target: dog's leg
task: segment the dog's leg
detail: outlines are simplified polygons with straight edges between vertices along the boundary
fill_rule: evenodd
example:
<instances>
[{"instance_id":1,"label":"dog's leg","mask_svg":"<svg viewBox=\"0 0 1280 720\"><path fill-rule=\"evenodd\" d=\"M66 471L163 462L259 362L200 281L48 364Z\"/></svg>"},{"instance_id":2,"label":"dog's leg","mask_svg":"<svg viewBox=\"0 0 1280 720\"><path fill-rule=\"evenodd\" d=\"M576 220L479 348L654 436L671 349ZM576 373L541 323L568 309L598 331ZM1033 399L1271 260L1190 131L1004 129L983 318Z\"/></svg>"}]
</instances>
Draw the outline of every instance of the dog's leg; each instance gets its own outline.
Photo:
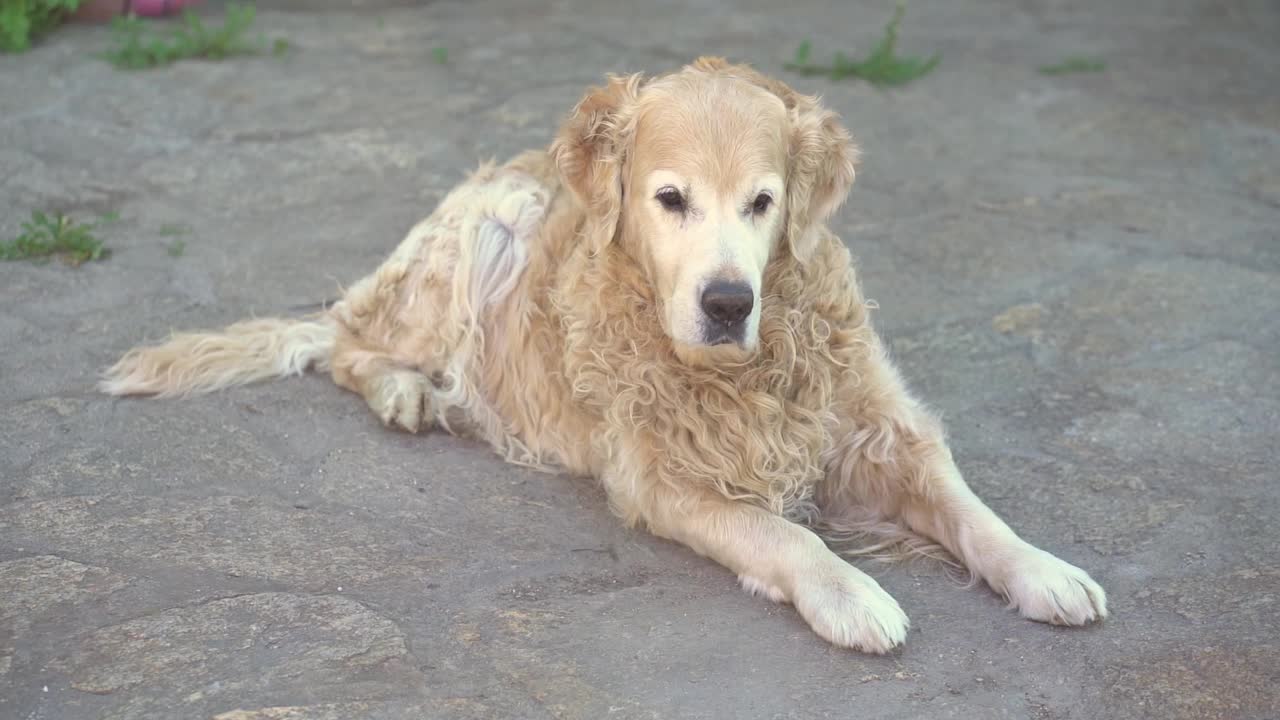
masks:
<instances>
[{"instance_id":1,"label":"dog's leg","mask_svg":"<svg viewBox=\"0 0 1280 720\"><path fill-rule=\"evenodd\" d=\"M791 602L817 634L835 645L881 654L904 641L909 621L895 600L871 578L830 551L819 537L806 528L760 508L707 493L679 493L664 484L622 474L606 474L606 483L614 509L631 522L642 522L655 534L681 543L736 572L745 589L778 602Z\"/></svg>"},{"instance_id":2,"label":"dog's leg","mask_svg":"<svg viewBox=\"0 0 1280 720\"><path fill-rule=\"evenodd\" d=\"M913 531L940 544L1009 601L1025 618L1057 624L1081 625L1107 616L1105 591L1082 570L1024 541L970 490L953 460L939 421L907 394L895 368L882 353L876 353L862 378L863 386L876 388L877 392L864 394L842 409L843 428L828 462L828 487L824 488L824 509L838 525L841 515L902 522Z\"/></svg>"},{"instance_id":3,"label":"dog's leg","mask_svg":"<svg viewBox=\"0 0 1280 720\"><path fill-rule=\"evenodd\" d=\"M485 317L502 304L517 285L528 262L529 250L541 226L547 201L547 190L540 181L522 172L505 172L487 164L454 190L429 217L414 227L389 258L374 272L353 285L329 312L338 328L331 366L336 383L362 395L375 414L386 424L414 432L438 420L448 429L445 416L450 407L460 406L475 412L474 383L467 375L477 367L485 333ZM430 379L439 378L443 387L438 389Z\"/></svg>"},{"instance_id":4,"label":"dog's leg","mask_svg":"<svg viewBox=\"0 0 1280 720\"><path fill-rule=\"evenodd\" d=\"M414 256L421 252L422 234L416 227L393 256L375 271L352 286L329 313L337 329L330 366L335 383L362 396L373 412L385 425L413 432L430 427L435 417L434 388L428 376L423 367L439 354L438 325L429 321L406 322L405 317L430 318L431 310L443 302L444 286L423 281L421 264ZM406 285L412 285L415 292L406 292Z\"/></svg>"},{"instance_id":5,"label":"dog's leg","mask_svg":"<svg viewBox=\"0 0 1280 720\"><path fill-rule=\"evenodd\" d=\"M428 377L419 371L407 368L397 363L388 355L358 347L349 336L340 335L331 363L334 382L361 395L374 413L385 425L416 433L431 426L434 417L433 386Z\"/></svg>"},{"instance_id":6,"label":"dog's leg","mask_svg":"<svg viewBox=\"0 0 1280 720\"><path fill-rule=\"evenodd\" d=\"M1023 540L970 490L947 452L946 457L931 464L927 471L928 486L924 492L908 493L901 505L901 518L915 531L939 542L1010 602L1025 618L1054 624L1081 625L1107 617L1106 592L1086 572Z\"/></svg>"}]
</instances>

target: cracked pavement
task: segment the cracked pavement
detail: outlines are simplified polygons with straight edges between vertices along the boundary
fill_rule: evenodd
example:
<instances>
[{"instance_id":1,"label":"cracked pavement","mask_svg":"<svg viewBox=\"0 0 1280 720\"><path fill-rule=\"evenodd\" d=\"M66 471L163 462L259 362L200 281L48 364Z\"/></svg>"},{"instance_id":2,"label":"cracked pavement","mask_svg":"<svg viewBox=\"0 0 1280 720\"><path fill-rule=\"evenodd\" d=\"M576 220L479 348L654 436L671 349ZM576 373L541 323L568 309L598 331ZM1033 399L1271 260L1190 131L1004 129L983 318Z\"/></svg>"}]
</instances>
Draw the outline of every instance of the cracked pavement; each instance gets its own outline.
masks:
<instances>
[{"instance_id":1,"label":"cracked pavement","mask_svg":"<svg viewBox=\"0 0 1280 720\"><path fill-rule=\"evenodd\" d=\"M122 216L101 232L113 255L75 270L59 264L0 264L0 718L38 720L97 718L792 718L1273 719L1279 717L1280 443L1280 8L1268 1L912 0L902 27L903 52L943 54L936 72L899 90L788 75L781 66L801 39L812 39L816 55L874 44L893 7L887 2L544 3L263 0L257 28L290 41L293 52L126 74L94 58L109 38L104 28L65 27L31 53L0 58L0 232L11 237L32 208ZM867 294L881 305L875 318L916 392L946 416L958 462L977 492L1029 540L1088 570L1108 589L1113 618L1077 631L1019 620L986 588L957 588L936 565L862 566L899 600L913 622L905 648L881 658L827 648L792 610L746 596L728 572L680 547L619 527L591 482L508 467L476 443L383 430L358 399L315 375L179 402L114 401L91 391L97 371L141 340L318 303L374 266L478 160L543 145L585 87L611 71L665 71L700 54L726 54L823 96L843 116L866 152L851 200L833 224L857 254ZM1075 54L1105 58L1104 73L1047 77L1035 69ZM166 251L175 231L186 247L178 258Z\"/></svg>"}]
</instances>

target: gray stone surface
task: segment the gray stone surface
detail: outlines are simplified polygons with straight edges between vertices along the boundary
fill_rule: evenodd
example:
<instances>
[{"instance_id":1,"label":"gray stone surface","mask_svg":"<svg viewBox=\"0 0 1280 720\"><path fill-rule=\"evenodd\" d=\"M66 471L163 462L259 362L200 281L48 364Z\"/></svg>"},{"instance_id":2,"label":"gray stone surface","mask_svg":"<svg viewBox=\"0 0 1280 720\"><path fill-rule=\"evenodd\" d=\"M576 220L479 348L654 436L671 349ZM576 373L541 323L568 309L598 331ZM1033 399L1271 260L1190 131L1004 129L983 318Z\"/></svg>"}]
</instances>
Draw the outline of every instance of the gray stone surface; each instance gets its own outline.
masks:
<instances>
[{"instance_id":1,"label":"gray stone surface","mask_svg":"<svg viewBox=\"0 0 1280 720\"><path fill-rule=\"evenodd\" d=\"M8 237L31 208L123 215L104 235L115 254L88 266L5 264L0 273L0 717L39 720L94 718L795 718L1272 719L1280 717L1280 479L1280 10L1273 1L912 0L902 32L906 50L944 54L936 73L901 90L791 77L842 112L866 151L861 176L837 226L857 255L882 328L916 389L948 417L959 462L977 491L1031 540L1090 570L1110 591L1113 619L1076 631L1022 622L985 588L957 589L936 567L867 565L914 620L906 648L882 658L829 649L789 610L745 596L727 572L679 547L619 528L591 483L510 468L473 443L384 431L358 400L316 376L181 402L114 401L91 392L95 371L144 338L317 303L376 264L409 226L480 159L542 144L585 86L611 70L665 70L702 53L722 53L774 73L803 37L819 50L869 47L892 9L889 1L440 3L263 1L259 27L294 43L293 53L124 74L92 57L108 40L102 28L66 28L30 54L0 59L0 230ZM1108 60L1102 74L1044 77L1035 67L1081 53ZM186 227L184 255L170 257L162 227ZM449 64L434 63L431 48L448 47Z\"/></svg>"}]
</instances>

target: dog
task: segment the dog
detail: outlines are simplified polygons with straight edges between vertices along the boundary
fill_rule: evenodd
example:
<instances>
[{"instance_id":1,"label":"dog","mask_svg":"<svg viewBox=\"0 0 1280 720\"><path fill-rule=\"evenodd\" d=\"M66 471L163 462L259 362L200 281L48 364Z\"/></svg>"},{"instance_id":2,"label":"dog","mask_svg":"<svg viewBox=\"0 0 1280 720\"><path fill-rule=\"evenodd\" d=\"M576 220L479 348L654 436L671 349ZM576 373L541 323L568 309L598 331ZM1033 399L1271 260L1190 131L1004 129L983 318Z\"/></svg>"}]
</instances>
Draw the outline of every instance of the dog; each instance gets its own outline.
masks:
<instances>
[{"instance_id":1,"label":"dog","mask_svg":"<svg viewBox=\"0 0 1280 720\"><path fill-rule=\"evenodd\" d=\"M489 162L451 192L376 271L355 283L325 312L301 318L251 320L211 333L177 334L161 345L135 348L105 372L100 388L111 395L181 396L319 369L364 399L384 424L414 433L432 426L481 438L512 462L597 478L621 520L684 545L735 572L746 591L792 605L819 636L840 647L881 654L904 642L910 622L896 601L873 580L828 547L827 539L860 536L911 548L940 547L1032 621L1085 625L1107 616L1105 592L1086 572L1024 541L970 490L952 458L939 420L910 394L871 324L849 251L826 225L854 184L858 151L838 116L807 96L746 66L708 56L664 76L611 76L579 101L548 148L522 153L501 166Z\"/></svg>"}]
</instances>

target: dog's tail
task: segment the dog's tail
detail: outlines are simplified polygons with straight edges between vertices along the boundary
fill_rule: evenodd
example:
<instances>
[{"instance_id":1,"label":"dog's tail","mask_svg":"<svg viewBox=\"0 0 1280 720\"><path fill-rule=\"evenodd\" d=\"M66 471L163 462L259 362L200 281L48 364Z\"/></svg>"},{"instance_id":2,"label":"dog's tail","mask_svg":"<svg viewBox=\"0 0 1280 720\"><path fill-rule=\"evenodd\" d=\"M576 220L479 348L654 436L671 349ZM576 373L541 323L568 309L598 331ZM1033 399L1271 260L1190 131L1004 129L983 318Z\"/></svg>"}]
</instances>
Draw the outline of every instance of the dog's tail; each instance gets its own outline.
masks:
<instances>
[{"instance_id":1,"label":"dog's tail","mask_svg":"<svg viewBox=\"0 0 1280 720\"><path fill-rule=\"evenodd\" d=\"M133 348L104 373L98 389L112 395L146 395L170 397L204 393L275 377L298 376L311 367L326 369L334 346L336 330L332 320L324 315L304 319L263 318L236 323L219 332L174 334L164 344Z\"/></svg>"}]
</instances>

